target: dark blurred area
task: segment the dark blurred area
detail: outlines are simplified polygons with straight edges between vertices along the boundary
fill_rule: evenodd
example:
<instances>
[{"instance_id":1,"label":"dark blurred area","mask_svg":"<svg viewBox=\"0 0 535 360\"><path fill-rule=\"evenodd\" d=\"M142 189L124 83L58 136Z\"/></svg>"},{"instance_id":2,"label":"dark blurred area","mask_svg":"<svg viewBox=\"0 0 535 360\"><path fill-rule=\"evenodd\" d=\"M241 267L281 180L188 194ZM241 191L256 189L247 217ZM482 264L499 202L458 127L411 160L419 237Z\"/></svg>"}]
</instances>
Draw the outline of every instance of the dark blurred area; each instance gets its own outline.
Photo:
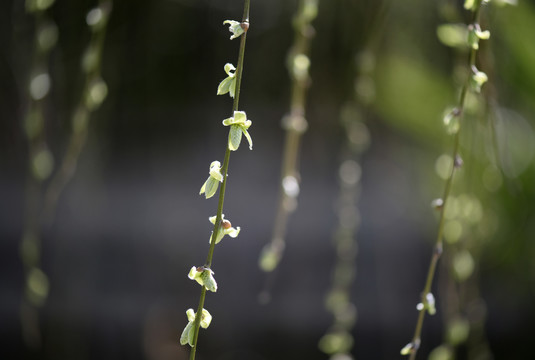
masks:
<instances>
[{"instance_id":1,"label":"dark blurred area","mask_svg":"<svg viewBox=\"0 0 535 360\"><path fill-rule=\"evenodd\" d=\"M394 1L320 0L311 55L311 86L308 99L308 131L304 134L299 168L302 178L298 209L290 219L286 250L267 306L257 302L265 277L257 266L261 248L270 240L278 194L283 135L280 120L288 111L291 86L285 59L293 38L292 19L297 1L252 0L240 105L252 121L253 152L243 146L231 156L224 214L242 231L237 239L226 238L216 248L213 267L219 286L217 294L208 293L206 305L214 318L208 330L201 329L197 359L327 359L316 345L332 321L323 304L336 256L331 240L338 221L335 213L341 148L345 138L339 118L341 106L354 97L355 59L377 32L374 101L365 116L372 144L363 157L356 281L352 293L358 311L353 352L356 359L395 359L413 334L420 296L437 231L437 218L428 204L442 194L444 183L436 160L453 145L441 122L444 109L455 104L459 82L453 74L459 55L439 42L435 29L459 12L458 22L467 22L461 2L412 0ZM25 283L19 248L24 226L25 186L28 174L28 149L23 127L34 38L34 20L21 1L0 2L0 359L187 359L190 349L178 343L186 321L185 310L197 307L200 287L186 277L190 267L204 262L218 200L198 196L212 160L223 160L228 131L220 122L231 115L231 99L215 94L226 62L236 63L239 42L231 41L223 20L241 18L243 2L234 0L114 0L103 51L102 74L109 91L104 103L91 117L88 136L73 177L60 196L53 222L42 227L41 267L50 280L49 296L39 312L42 347L27 347L22 336L20 309ZM489 136L482 122L469 127L461 143L465 156L464 173L453 195L475 194L483 215L473 231L482 239L473 251L477 266L477 288L485 321L484 334L495 359L535 359L532 337L535 332L535 118L535 3L521 0L517 6L485 6L482 26L493 34L481 50L481 67L489 74L488 95L492 100L496 137ZM49 66L52 83L44 110L46 139L57 165L65 151L72 117L84 80L79 61L91 35L84 19L96 0L56 1L47 12L58 28L58 43L50 52ZM438 314L425 320L420 359L443 341L445 317L439 309L448 297L441 285L452 271L440 266L436 290ZM499 176L484 182L490 152L496 155ZM379 31L374 25L384 5L388 9ZM445 253L458 245L445 245Z\"/></svg>"}]
</instances>

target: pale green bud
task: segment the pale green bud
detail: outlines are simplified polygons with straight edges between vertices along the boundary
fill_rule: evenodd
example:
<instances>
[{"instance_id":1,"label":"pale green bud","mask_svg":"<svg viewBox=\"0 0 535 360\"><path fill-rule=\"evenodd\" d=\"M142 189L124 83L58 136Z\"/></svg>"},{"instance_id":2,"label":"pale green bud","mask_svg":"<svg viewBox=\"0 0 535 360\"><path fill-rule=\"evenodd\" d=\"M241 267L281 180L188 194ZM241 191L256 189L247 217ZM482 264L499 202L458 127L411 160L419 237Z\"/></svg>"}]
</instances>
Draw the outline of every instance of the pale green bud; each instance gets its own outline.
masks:
<instances>
[{"instance_id":1,"label":"pale green bud","mask_svg":"<svg viewBox=\"0 0 535 360\"><path fill-rule=\"evenodd\" d=\"M28 273L26 281L26 294L31 303L36 306L42 306L46 300L48 296L49 290L49 281L47 275L40 269L36 267L32 267Z\"/></svg>"},{"instance_id":2,"label":"pale green bud","mask_svg":"<svg viewBox=\"0 0 535 360\"><path fill-rule=\"evenodd\" d=\"M193 341L195 332L195 328L194 324L196 316L196 314L193 309L189 308L186 313L188 319L188 323L184 329L181 335L180 340L181 345L189 344L193 348ZM202 311L200 325L202 328L206 328L210 325L212 318L210 314L207 310L203 309Z\"/></svg>"},{"instance_id":3,"label":"pale green bud","mask_svg":"<svg viewBox=\"0 0 535 360\"><path fill-rule=\"evenodd\" d=\"M466 47L467 43L467 37L470 35L465 24L444 24L437 27L437 35L439 39L444 45L452 47Z\"/></svg>"},{"instance_id":4,"label":"pale green bud","mask_svg":"<svg viewBox=\"0 0 535 360\"><path fill-rule=\"evenodd\" d=\"M417 310L421 311L421 310L425 309L428 311L429 315L433 315L436 314L435 299L432 293L427 293L425 298L424 303L421 303L417 304Z\"/></svg>"},{"instance_id":5,"label":"pale green bud","mask_svg":"<svg viewBox=\"0 0 535 360\"><path fill-rule=\"evenodd\" d=\"M410 342L401 349L400 354L403 355L409 355L414 351L415 347L414 343L412 342Z\"/></svg>"},{"instance_id":6,"label":"pale green bud","mask_svg":"<svg viewBox=\"0 0 535 360\"><path fill-rule=\"evenodd\" d=\"M217 245L222 239L225 235L229 235L230 237L235 238L240 234L241 228L239 227L236 228L232 227L231 222L225 219L224 218L224 214L222 214L222 218L221 223L220 223L218 232L217 237L215 241ZM213 216L209 218L210 222L215 225L216 217L217 216ZM210 242L212 241L213 233L212 231L212 234L210 238Z\"/></svg>"},{"instance_id":7,"label":"pale green bud","mask_svg":"<svg viewBox=\"0 0 535 360\"><path fill-rule=\"evenodd\" d=\"M473 258L469 251L464 250L455 254L453 261L453 269L456 276L459 281L462 282L468 279L473 273L475 267L475 263Z\"/></svg>"},{"instance_id":8,"label":"pale green bud","mask_svg":"<svg viewBox=\"0 0 535 360\"><path fill-rule=\"evenodd\" d=\"M292 71L293 75L296 79L300 81L304 81L308 79L309 73L310 63L310 59L304 54L298 54L293 58L292 67Z\"/></svg>"},{"instance_id":9,"label":"pale green bud","mask_svg":"<svg viewBox=\"0 0 535 360\"><path fill-rule=\"evenodd\" d=\"M468 42L471 47L475 50L479 49L479 39L486 40L490 38L490 33L488 30L484 31L482 31L479 25L480 24L472 24L474 25L469 25L468 30L469 30L468 35Z\"/></svg>"},{"instance_id":10,"label":"pale green bud","mask_svg":"<svg viewBox=\"0 0 535 360\"><path fill-rule=\"evenodd\" d=\"M450 347L445 345L441 345L433 350L430 354L428 360L454 360L454 357L452 351Z\"/></svg>"},{"instance_id":11,"label":"pale green bud","mask_svg":"<svg viewBox=\"0 0 535 360\"><path fill-rule=\"evenodd\" d=\"M449 342L454 346L457 346L465 342L468 338L470 331L470 325L469 321L460 317L458 317L453 319L447 324L446 337Z\"/></svg>"},{"instance_id":12,"label":"pale green bud","mask_svg":"<svg viewBox=\"0 0 535 360\"><path fill-rule=\"evenodd\" d=\"M85 101L87 108L91 110L91 111L95 110L99 107L106 97L108 92L107 84L100 78L92 80L86 93Z\"/></svg>"},{"instance_id":13,"label":"pale green bud","mask_svg":"<svg viewBox=\"0 0 535 360\"><path fill-rule=\"evenodd\" d=\"M319 343L319 347L324 353L329 354L344 353L349 351L353 345L354 340L350 333L339 331L341 332L332 332L325 335L320 339Z\"/></svg>"},{"instance_id":14,"label":"pale green bud","mask_svg":"<svg viewBox=\"0 0 535 360\"><path fill-rule=\"evenodd\" d=\"M476 5L476 1L474 0L465 0L464 4L464 8L468 10L474 10L474 9Z\"/></svg>"},{"instance_id":15,"label":"pale green bud","mask_svg":"<svg viewBox=\"0 0 535 360\"><path fill-rule=\"evenodd\" d=\"M206 198L207 199L213 196L216 192L218 188L219 183L223 181L223 176L221 172L221 165L219 161L213 161L210 166L210 170L209 173L210 175L203 185L200 190L200 195L204 193Z\"/></svg>"},{"instance_id":16,"label":"pale green bud","mask_svg":"<svg viewBox=\"0 0 535 360\"><path fill-rule=\"evenodd\" d=\"M247 119L246 113L242 111L234 111L234 116L230 118L223 120L223 125L227 126L231 126L229 133L229 143L228 145L230 150L234 151L238 149L241 142L242 133L248 141L250 150L252 150L252 139L250 135L247 130L252 125L252 121Z\"/></svg>"},{"instance_id":17,"label":"pale green bud","mask_svg":"<svg viewBox=\"0 0 535 360\"><path fill-rule=\"evenodd\" d=\"M36 12L43 11L49 8L55 1L56 0L26 0L26 10L29 12Z\"/></svg>"},{"instance_id":18,"label":"pale green bud","mask_svg":"<svg viewBox=\"0 0 535 360\"><path fill-rule=\"evenodd\" d=\"M259 267L265 272L270 272L274 270L278 265L280 261L281 257L281 251L279 251L277 247L270 244L267 244L262 250L259 260Z\"/></svg>"},{"instance_id":19,"label":"pale green bud","mask_svg":"<svg viewBox=\"0 0 535 360\"><path fill-rule=\"evenodd\" d=\"M194 329L193 322L188 322L181 335L180 340L181 345L185 345L188 344L192 347L193 347Z\"/></svg>"},{"instance_id":20,"label":"pale green bud","mask_svg":"<svg viewBox=\"0 0 535 360\"><path fill-rule=\"evenodd\" d=\"M460 127L460 118L461 112L459 108L454 108L452 109L447 111L444 116L443 118L443 122L446 127L446 131L450 134L455 134L459 131Z\"/></svg>"},{"instance_id":21,"label":"pale green bud","mask_svg":"<svg viewBox=\"0 0 535 360\"><path fill-rule=\"evenodd\" d=\"M41 149L33 156L31 166L32 164L32 172L35 178L40 181L45 180L50 176L54 168L54 159L52 153L48 149L44 148L45 149Z\"/></svg>"},{"instance_id":22,"label":"pale green bud","mask_svg":"<svg viewBox=\"0 0 535 360\"><path fill-rule=\"evenodd\" d=\"M236 69L232 63L228 63L224 65L224 69L228 77L223 80L218 86L217 95L223 95L229 93L233 99L235 95L236 81L236 76L235 71Z\"/></svg>"},{"instance_id":23,"label":"pale green bud","mask_svg":"<svg viewBox=\"0 0 535 360\"><path fill-rule=\"evenodd\" d=\"M193 266L190 271L188 275L189 278L198 282L201 286L205 286L209 290L213 292L217 292L217 284L213 276L214 272L210 269L202 267L197 267Z\"/></svg>"},{"instance_id":24,"label":"pale green bud","mask_svg":"<svg viewBox=\"0 0 535 360\"><path fill-rule=\"evenodd\" d=\"M488 81L488 76L483 72L479 71L475 69L470 82L472 87L476 92L480 92L481 90L482 85Z\"/></svg>"},{"instance_id":25,"label":"pale green bud","mask_svg":"<svg viewBox=\"0 0 535 360\"><path fill-rule=\"evenodd\" d=\"M200 326L205 329L209 326L212 320L212 317L210 313L205 309L203 309L202 312Z\"/></svg>"},{"instance_id":26,"label":"pale green bud","mask_svg":"<svg viewBox=\"0 0 535 360\"><path fill-rule=\"evenodd\" d=\"M240 22L232 20L225 20L223 23L224 25L227 24L229 25L229 30L232 34L230 38L230 40L237 38L243 34L248 28L248 23L244 23L243 27Z\"/></svg>"},{"instance_id":27,"label":"pale green bud","mask_svg":"<svg viewBox=\"0 0 535 360\"><path fill-rule=\"evenodd\" d=\"M93 31L97 31L102 29L106 26L112 7L111 2L102 2L99 6L89 11L86 16L86 23L91 27Z\"/></svg>"}]
</instances>

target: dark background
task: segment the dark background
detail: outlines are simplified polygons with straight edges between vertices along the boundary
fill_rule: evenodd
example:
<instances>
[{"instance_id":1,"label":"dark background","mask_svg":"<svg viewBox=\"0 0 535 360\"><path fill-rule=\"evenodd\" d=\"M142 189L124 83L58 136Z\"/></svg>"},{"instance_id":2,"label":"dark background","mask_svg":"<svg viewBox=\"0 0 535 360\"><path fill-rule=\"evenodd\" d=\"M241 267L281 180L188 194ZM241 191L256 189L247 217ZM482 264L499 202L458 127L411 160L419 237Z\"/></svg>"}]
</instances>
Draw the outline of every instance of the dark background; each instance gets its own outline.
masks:
<instances>
[{"instance_id":1,"label":"dark background","mask_svg":"<svg viewBox=\"0 0 535 360\"><path fill-rule=\"evenodd\" d=\"M185 309L197 306L200 287L185 277L191 266L204 262L217 201L197 195L211 161L223 158L227 133L220 120L230 116L231 100L215 93L226 62L236 63L239 40L231 41L223 20L241 18L243 2L226 0L115 1L105 43L102 75L109 87L108 97L91 119L89 136L74 177L61 196L53 225L43 228L43 268L50 278L50 296L39 314L44 347L32 350L23 344L19 315L24 279L19 247L23 224L24 185L27 174L27 145L22 128L33 39L33 20L20 1L3 1L0 7L0 344L1 359L186 359L190 350L177 342L186 322ZM313 48L308 113L309 129L303 139L300 167L302 182L298 211L291 217L286 254L280 266L271 303L261 306L256 299L265 279L257 265L260 250L270 238L275 213L283 139L280 120L289 108L290 82L284 63L294 35L290 23L297 1L252 0L240 105L252 121L253 152L243 147L232 155L224 214L243 231L237 239L225 238L215 252L213 268L220 288L216 294L208 294L206 306L214 317L209 329L200 331L198 359L325 359L316 344L332 321L323 304L335 258L331 240L336 224L335 204L340 150L345 137L339 122L340 106L353 96L355 54L363 49L382 1L321 0ZM363 178L359 207L362 219L358 237L357 277L352 293L358 312L353 353L358 359L394 359L412 336L417 314L415 310L428 266L437 223L428 203L442 193L443 182L434 171L436 157L451 150L451 141L440 124L443 110L454 103L458 84L452 76L456 53L438 42L435 28L446 21L441 10L452 1L410 0L392 3L380 31L375 76L377 96L366 119L373 143L362 159ZM533 118L535 107L535 6L522 0L518 7L486 7L483 22L493 35L482 49L498 105L505 115L499 124L501 157L509 159L500 189L485 193L477 173L473 177L484 210L493 213L492 230L479 249L477 286L486 305L486 335L495 359L535 359L533 346L535 285L535 182ZM59 28L59 42L51 53L50 66L53 86L46 105L48 143L58 163L65 149L72 110L78 100L84 79L78 63L90 36L84 17L96 2L58 0L48 12ZM439 315L426 318L421 358L442 341L441 290L437 291Z\"/></svg>"}]
</instances>

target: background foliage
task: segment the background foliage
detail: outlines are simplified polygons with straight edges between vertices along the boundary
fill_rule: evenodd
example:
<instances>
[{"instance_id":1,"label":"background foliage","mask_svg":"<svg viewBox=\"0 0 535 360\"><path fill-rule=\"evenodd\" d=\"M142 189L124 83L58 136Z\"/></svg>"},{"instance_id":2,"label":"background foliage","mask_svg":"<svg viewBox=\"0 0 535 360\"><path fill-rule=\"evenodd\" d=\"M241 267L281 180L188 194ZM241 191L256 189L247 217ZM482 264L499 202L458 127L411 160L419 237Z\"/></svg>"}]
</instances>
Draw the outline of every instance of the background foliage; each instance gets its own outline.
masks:
<instances>
[{"instance_id":1,"label":"background foliage","mask_svg":"<svg viewBox=\"0 0 535 360\"><path fill-rule=\"evenodd\" d=\"M0 288L0 357L8 359L183 359L188 354L177 342L185 322L183 310L196 304L199 288L185 277L194 259L204 259L213 207L197 195L206 175L206 165L226 142L226 129L219 125L228 108L226 99L214 95L224 75L221 64L234 61L238 44L229 45L223 20L240 16L242 2L226 0L115 1L105 44L102 74L108 85L108 98L91 119L89 137L74 178L60 199L55 222L43 230L43 267L51 279L50 297L40 313L45 346L38 350L26 348L20 335L19 306L24 282L19 254L28 152L22 128L33 37L33 19L24 12L23 1L3 1L0 6ZM262 306L256 300L264 279L256 264L261 247L269 240L276 202L282 142L280 120L288 107L289 85L285 57L292 40L291 20L296 1L253 1L241 100L254 124L255 151L243 151L232 159L226 210L237 224L247 224L238 238L217 249L216 272L220 290L207 301L215 320L203 337L198 359L324 358L316 344L331 320L323 305L335 256L330 241L336 218L333 211L337 190L338 156L343 135L338 116L342 104L352 97L355 55L363 48L382 1L321 0L312 49L312 85L309 96L309 129L303 138L300 205L290 224L287 249L270 305ZM462 6L450 1L407 0L390 4L376 56L376 97L367 120L373 143L364 157L357 281L353 293L358 309L354 354L361 359L395 359L413 330L419 296L436 230L436 221L428 202L441 195L443 180L435 173L435 160L451 145L440 121L445 108L454 103L459 82L452 74L459 54L437 41L436 26L448 21L448 9ZM472 145L479 149L463 170L487 215L479 225L486 241L480 243L479 288L486 305L486 335L496 359L527 359L535 356L532 344L535 291L535 182L533 116L535 112L535 4L520 0L517 7L485 8L484 24L493 34L483 47L482 69L490 75L488 94L496 101L499 116L493 116L502 185L490 192L482 180L481 165L493 148L484 126L471 126L462 146L466 154ZM46 105L46 135L55 158L65 150L71 115L83 83L79 62L90 36L84 17L95 1L57 1L49 12L59 27L59 43L51 54L52 91ZM441 343L443 322L439 316L425 320L423 354ZM436 293L439 309L443 297Z\"/></svg>"}]
</instances>

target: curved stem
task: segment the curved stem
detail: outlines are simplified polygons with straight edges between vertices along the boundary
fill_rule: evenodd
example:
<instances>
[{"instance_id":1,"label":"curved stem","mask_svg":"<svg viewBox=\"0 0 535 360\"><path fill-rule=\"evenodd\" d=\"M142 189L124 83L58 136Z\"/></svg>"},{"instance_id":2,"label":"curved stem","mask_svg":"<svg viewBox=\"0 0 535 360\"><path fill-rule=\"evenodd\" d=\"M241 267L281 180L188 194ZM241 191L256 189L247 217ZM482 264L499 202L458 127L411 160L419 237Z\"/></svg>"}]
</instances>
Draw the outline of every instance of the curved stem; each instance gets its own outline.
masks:
<instances>
[{"instance_id":1,"label":"curved stem","mask_svg":"<svg viewBox=\"0 0 535 360\"><path fill-rule=\"evenodd\" d=\"M102 55L109 15L112 9L112 0L100 0L98 6L105 14L98 29L93 31L90 42L86 50L86 54L93 54L94 64L90 70L82 68L85 73L85 82L83 90L77 106L72 115L72 132L69 139L68 146L59 168L52 178L45 192L43 209L41 215L45 223L51 224L55 216L56 208L59 198L65 187L73 177L77 166L78 160L85 145L88 134L88 124L92 113L97 110L99 105L89 106L87 102L88 95L94 82L101 78Z\"/></svg>"},{"instance_id":2,"label":"curved stem","mask_svg":"<svg viewBox=\"0 0 535 360\"><path fill-rule=\"evenodd\" d=\"M208 255L205 262L205 268L211 267L217 237L222 219L224 201L227 181L228 170L231 151L227 145L222 169L223 179L219 193L217 213L209 248ZM239 99L244 59L247 30L249 25L249 16L250 0L245 0L242 22L245 26L245 31L241 36L238 60L236 74L236 88L233 106L233 112L239 110ZM194 336L192 344L192 348L189 359L194 360L196 353L200 323L206 295L206 287L202 286L199 302L194 323Z\"/></svg>"},{"instance_id":3,"label":"curved stem","mask_svg":"<svg viewBox=\"0 0 535 360\"><path fill-rule=\"evenodd\" d=\"M461 128L460 128L454 136L454 141L452 163L452 168L449 176L446 182L442 199L443 203L441 210L439 223L436 241L426 279L425 285L421 295L421 301L423 305L427 302L426 295L431 291L438 261L441 255L443 246L443 235L444 229L446 208L451 190L455 173L458 168L459 148ZM419 311L416 327L412 340L412 349L410 353L410 360L415 360L421 340L421 336L426 310L425 305ZM462 88L457 109L459 112L459 121L462 125L464 108L469 86L470 78L469 76ZM469 53L468 68L471 72L476 64L476 49L471 48ZM481 0L477 0L477 5L472 15L472 23L478 23L481 5Z\"/></svg>"},{"instance_id":4,"label":"curved stem","mask_svg":"<svg viewBox=\"0 0 535 360\"><path fill-rule=\"evenodd\" d=\"M284 144L277 208L270 242L265 246L260 259L260 267L264 272L268 272L260 297L261 302L269 302L270 290L278 264L284 253L285 241L290 214L295 211L298 193L289 193L285 190L284 183L285 179L293 178L298 188L300 180L298 166L301 138L308 125L305 116L306 99L307 91L310 85L310 77L308 71L308 65L296 65L296 59L300 58L308 61L310 50L311 40L314 35L314 30L311 24L315 17L310 15L306 11L313 13L317 11L319 0L300 0L293 20L294 28L294 41L289 53L288 68L292 82L290 105L290 112L283 120L283 127L286 133ZM276 261L267 265L263 265L263 259L271 257ZM295 69L300 66L304 68Z\"/></svg>"}]
</instances>

